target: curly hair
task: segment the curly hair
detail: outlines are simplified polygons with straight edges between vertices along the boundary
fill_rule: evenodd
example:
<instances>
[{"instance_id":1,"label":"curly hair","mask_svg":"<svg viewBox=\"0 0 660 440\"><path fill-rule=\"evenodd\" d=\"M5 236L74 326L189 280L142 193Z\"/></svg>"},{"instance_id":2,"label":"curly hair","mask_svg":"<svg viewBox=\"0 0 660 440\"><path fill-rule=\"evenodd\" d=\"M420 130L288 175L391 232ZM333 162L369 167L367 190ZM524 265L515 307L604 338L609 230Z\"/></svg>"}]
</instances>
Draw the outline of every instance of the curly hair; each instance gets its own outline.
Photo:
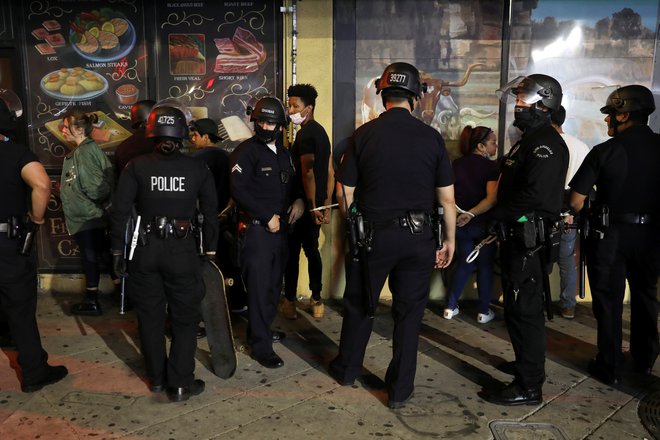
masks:
<instances>
[{"instance_id":1,"label":"curly hair","mask_svg":"<svg viewBox=\"0 0 660 440\"><path fill-rule=\"evenodd\" d=\"M317 92L313 85L307 84L297 84L289 86L287 93L288 97L299 97L305 106L310 105L315 109L315 101L318 96Z\"/></svg>"}]
</instances>

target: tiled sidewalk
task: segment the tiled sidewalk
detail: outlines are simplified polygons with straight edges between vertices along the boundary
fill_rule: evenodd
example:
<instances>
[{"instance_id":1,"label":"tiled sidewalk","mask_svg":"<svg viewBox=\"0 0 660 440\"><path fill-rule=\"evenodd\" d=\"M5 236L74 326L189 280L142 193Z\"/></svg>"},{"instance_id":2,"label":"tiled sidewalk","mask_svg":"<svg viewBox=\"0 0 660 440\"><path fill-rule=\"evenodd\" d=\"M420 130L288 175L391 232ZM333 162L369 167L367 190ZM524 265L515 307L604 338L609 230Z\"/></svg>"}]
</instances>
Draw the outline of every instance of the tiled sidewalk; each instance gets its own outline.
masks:
<instances>
[{"instance_id":1,"label":"tiled sidewalk","mask_svg":"<svg viewBox=\"0 0 660 440\"><path fill-rule=\"evenodd\" d=\"M40 294L38 323L52 364L65 364L71 374L59 383L32 394L21 393L14 368L16 353L7 347L0 352L0 439L217 439L364 439L382 437L398 439L490 439L496 430L498 438L555 438L582 439L615 439L652 438L636 415L640 398L659 387L656 376L644 378L628 373L619 389L606 386L590 378L585 371L586 362L595 354L595 323L587 304L577 306L578 317L570 322L559 317L547 325L548 355L544 403L538 406L502 407L483 402L476 394L482 387L511 379L493 366L513 357L500 309L496 308L497 318L483 327L476 323L476 311L467 304L453 321L442 320L440 304L429 305L424 321L420 341L415 396L406 409L389 411L381 385L390 356L392 323L387 302L379 307L365 361L365 377L353 387L341 387L324 372L327 364L336 353L341 323L339 304L327 305L324 319L315 320L304 311L297 321L276 320L275 327L288 333L287 339L275 349L285 361L283 369L265 370L243 352L239 352L237 375L225 381L210 373L207 340L200 340L196 376L206 381L206 392L184 403L170 404L164 394L150 394L144 379L134 312L121 317L109 297L104 298L105 316L80 318L68 315L69 305L78 298L66 293L45 291ZM241 348L245 340L245 322L238 318L234 324L236 344ZM528 434L513 430L498 431L497 421L511 421ZM535 431L534 422L555 424L555 431Z\"/></svg>"}]
</instances>

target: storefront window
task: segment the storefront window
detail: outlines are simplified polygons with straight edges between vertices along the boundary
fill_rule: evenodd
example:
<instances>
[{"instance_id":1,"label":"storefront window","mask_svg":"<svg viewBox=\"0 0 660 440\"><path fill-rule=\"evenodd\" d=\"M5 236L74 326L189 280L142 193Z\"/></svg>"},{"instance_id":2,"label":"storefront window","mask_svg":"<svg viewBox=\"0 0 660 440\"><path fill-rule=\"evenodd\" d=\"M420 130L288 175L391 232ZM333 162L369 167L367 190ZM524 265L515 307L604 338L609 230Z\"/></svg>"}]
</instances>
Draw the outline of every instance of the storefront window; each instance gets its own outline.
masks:
<instances>
[{"instance_id":1,"label":"storefront window","mask_svg":"<svg viewBox=\"0 0 660 440\"><path fill-rule=\"evenodd\" d=\"M556 0L513 0L512 7L510 52L508 78L512 79L519 75L543 73L553 76L562 84L564 95L562 103L567 110L567 118L563 128L568 133L575 135L591 147L607 139L607 132L604 117L599 111L610 92L618 86L630 84L639 84L650 87L652 83L658 4L656 0L598 1L590 0L577 1ZM506 117L508 128L513 119L510 104ZM511 144L508 136L507 147Z\"/></svg>"}]
</instances>

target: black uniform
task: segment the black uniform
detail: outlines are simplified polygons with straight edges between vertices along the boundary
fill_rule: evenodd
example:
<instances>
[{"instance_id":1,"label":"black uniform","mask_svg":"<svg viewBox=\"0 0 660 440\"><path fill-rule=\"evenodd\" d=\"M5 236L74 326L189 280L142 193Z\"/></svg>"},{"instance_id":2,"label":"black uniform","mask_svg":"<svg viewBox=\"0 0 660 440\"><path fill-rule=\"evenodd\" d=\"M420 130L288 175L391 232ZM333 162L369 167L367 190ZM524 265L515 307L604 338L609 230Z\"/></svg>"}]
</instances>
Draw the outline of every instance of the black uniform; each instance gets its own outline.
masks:
<instances>
[{"instance_id":1,"label":"black uniform","mask_svg":"<svg viewBox=\"0 0 660 440\"><path fill-rule=\"evenodd\" d=\"M28 187L20 176L22 168L32 162L38 161L37 157L24 146L9 141L0 143L0 214L0 305L6 316L11 335L18 352L18 361L21 367L23 388L42 381L48 373L47 354L42 347L36 320L37 290L37 265L35 255L23 256L18 254L19 240L7 238L7 221L12 216L22 219L28 211Z\"/></svg>"},{"instance_id":2,"label":"black uniform","mask_svg":"<svg viewBox=\"0 0 660 440\"><path fill-rule=\"evenodd\" d=\"M254 358L266 357L272 353L272 336L270 327L276 314L276 309L280 295L287 250L286 241L288 210L292 201L301 194L295 183L295 171L289 151L277 144L275 153L264 143L253 137L239 145L230 156L231 173L230 177L232 197L239 207L243 220L248 226L245 232L243 249L241 255L242 276L248 292L248 341ZM280 216L280 232L272 233L267 230L267 224L276 213Z\"/></svg>"},{"instance_id":3,"label":"black uniform","mask_svg":"<svg viewBox=\"0 0 660 440\"><path fill-rule=\"evenodd\" d=\"M569 184L572 190L587 196L594 184L598 189L590 213L597 215L605 205L609 208L610 227L604 230L604 239L599 239L592 233L588 241L587 256L588 272L593 301L593 311L598 323L598 355L596 359L598 366L611 379L620 378L623 361L622 348L622 310L626 278L630 284L631 307L630 351L636 367L643 371L652 367L660 351L657 327L658 310L657 299L657 282L660 271L660 198L657 193L660 183L660 135L653 133L647 125L636 125L628 128L621 133L592 149ZM592 229L599 228L596 221L592 219Z\"/></svg>"},{"instance_id":4,"label":"black uniform","mask_svg":"<svg viewBox=\"0 0 660 440\"><path fill-rule=\"evenodd\" d=\"M407 109L393 108L356 130L344 156L338 174L338 179L342 184L356 188L358 206L373 231L372 251L368 255L372 299L376 305L387 275L393 298L392 315L394 320L393 355L386 374L386 383L390 400L400 402L408 398L413 391L417 357L418 337L430 287L430 280L434 265L436 245L432 229L427 222L421 234L413 235L407 227L402 227L400 221L409 210L421 210L429 214L433 211L437 188L453 185L453 173L443 140L438 132L412 116ZM365 352L374 322L365 315L360 269L352 263L347 265L347 278L344 296L344 315L338 356L330 365L334 377L350 384L360 374Z\"/></svg>"},{"instance_id":5,"label":"black uniform","mask_svg":"<svg viewBox=\"0 0 660 440\"><path fill-rule=\"evenodd\" d=\"M153 152L153 143L145 138L145 126L137 128L135 132L116 147L114 161L116 176L119 176L130 160L137 156Z\"/></svg>"},{"instance_id":6,"label":"black uniform","mask_svg":"<svg viewBox=\"0 0 660 440\"><path fill-rule=\"evenodd\" d=\"M217 243L217 200L212 175L204 163L175 151L169 155L153 153L140 156L131 161L122 173L115 195L112 231L113 248L115 252L123 248L124 229L134 203L146 233L146 245L137 247L132 261L128 262L128 294L137 311L142 351L151 384L172 387L191 386L193 379L197 325L201 319L200 306L204 293L201 283L200 261L194 236L189 226L196 213L196 204L199 199L199 209L205 217L203 231L205 251L214 251ZM171 311L172 339L169 358L166 354L164 329L167 303ZM174 220L183 227L161 237L157 229L158 217L165 217L169 223Z\"/></svg>"},{"instance_id":7,"label":"black uniform","mask_svg":"<svg viewBox=\"0 0 660 440\"><path fill-rule=\"evenodd\" d=\"M536 247L537 242L525 244L521 238L523 230L535 218L545 219L547 224L559 218L563 202L564 182L569 160L568 147L547 120L547 125L525 131L521 139L502 160L501 173L497 196L498 202L491 215L506 225L508 236L500 244L500 254L502 269L502 285L504 293L505 320L515 354L516 379L523 388L539 388L545 380L545 325L543 292L544 262L541 257L541 251L528 255L529 250Z\"/></svg>"},{"instance_id":8,"label":"black uniform","mask_svg":"<svg viewBox=\"0 0 660 440\"><path fill-rule=\"evenodd\" d=\"M315 223L313 215L309 210L314 207L307 201L303 215L296 223L289 235L289 257L285 272L285 290L286 298L292 301L296 299L297 286L299 271L299 257L301 246L308 260L309 287L313 294L315 300L319 300L322 287L322 262L318 247L318 241L321 226ZM329 139L323 127L314 120L310 120L299 130L291 150L294 164L299 173L299 185L303 188L303 181L306 177L302 175L301 156L307 154L314 154L314 172L316 193L314 203L318 206L323 206L328 196L327 192L328 164L331 148Z\"/></svg>"}]
</instances>

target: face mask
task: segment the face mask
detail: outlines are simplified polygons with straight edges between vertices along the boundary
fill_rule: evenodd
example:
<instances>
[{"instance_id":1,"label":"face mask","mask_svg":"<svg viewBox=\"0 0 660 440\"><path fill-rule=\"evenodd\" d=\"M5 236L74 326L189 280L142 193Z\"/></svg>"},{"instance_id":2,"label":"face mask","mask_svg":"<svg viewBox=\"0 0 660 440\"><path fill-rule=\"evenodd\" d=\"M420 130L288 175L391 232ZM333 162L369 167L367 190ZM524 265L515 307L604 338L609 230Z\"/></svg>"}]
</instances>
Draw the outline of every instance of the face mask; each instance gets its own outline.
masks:
<instances>
[{"instance_id":1,"label":"face mask","mask_svg":"<svg viewBox=\"0 0 660 440\"><path fill-rule=\"evenodd\" d=\"M268 130L264 129L255 123L255 133L258 139L265 143L269 143L274 141L276 139L278 131L277 125L274 130Z\"/></svg>"},{"instance_id":2,"label":"face mask","mask_svg":"<svg viewBox=\"0 0 660 440\"><path fill-rule=\"evenodd\" d=\"M534 107L528 107L516 106L514 109L514 119L513 125L523 131L540 127L550 124L550 112L545 112Z\"/></svg>"},{"instance_id":3,"label":"face mask","mask_svg":"<svg viewBox=\"0 0 660 440\"><path fill-rule=\"evenodd\" d=\"M532 126L536 118L532 111L532 107L515 106L514 111L514 120L513 125L518 128L524 131L528 128Z\"/></svg>"},{"instance_id":4,"label":"face mask","mask_svg":"<svg viewBox=\"0 0 660 440\"><path fill-rule=\"evenodd\" d=\"M293 124L296 125L301 125L305 120L307 116L302 116L302 112L298 112L300 113L297 113L290 115L290 118Z\"/></svg>"}]
</instances>

